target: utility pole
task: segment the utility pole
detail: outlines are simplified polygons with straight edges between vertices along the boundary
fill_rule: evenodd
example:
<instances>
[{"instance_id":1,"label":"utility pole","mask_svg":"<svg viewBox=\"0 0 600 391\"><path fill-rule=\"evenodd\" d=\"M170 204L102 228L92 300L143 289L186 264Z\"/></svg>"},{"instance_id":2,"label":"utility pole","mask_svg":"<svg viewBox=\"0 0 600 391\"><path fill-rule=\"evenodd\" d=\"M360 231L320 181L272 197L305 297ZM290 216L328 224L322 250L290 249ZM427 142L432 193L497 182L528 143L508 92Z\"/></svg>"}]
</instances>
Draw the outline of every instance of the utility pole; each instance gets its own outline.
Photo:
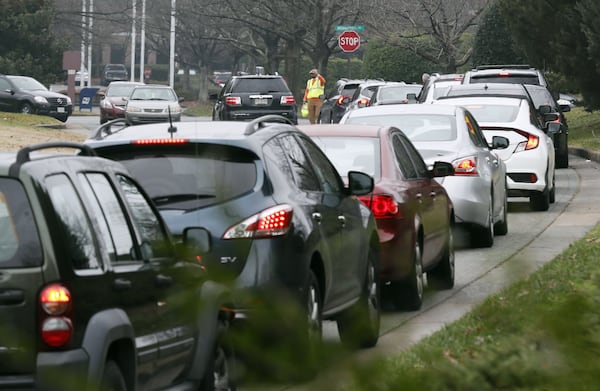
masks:
<instances>
[{"instance_id":1,"label":"utility pole","mask_svg":"<svg viewBox=\"0 0 600 391\"><path fill-rule=\"evenodd\" d=\"M176 27L175 29L176 19L176 0L171 0L171 18L170 41L170 65L169 86L174 87L175 50L175 33Z\"/></svg>"},{"instance_id":2,"label":"utility pole","mask_svg":"<svg viewBox=\"0 0 600 391\"><path fill-rule=\"evenodd\" d=\"M80 87L84 87L84 70L85 65L86 33L86 23L87 19L86 16L87 4L87 0L82 0L82 39L81 43L80 66L80 79L79 83Z\"/></svg>"},{"instance_id":3,"label":"utility pole","mask_svg":"<svg viewBox=\"0 0 600 391\"><path fill-rule=\"evenodd\" d=\"M130 53L131 57L131 62L130 81L134 82L135 78L135 64L136 42L136 0L132 0L132 21L131 44L131 49Z\"/></svg>"},{"instance_id":4,"label":"utility pole","mask_svg":"<svg viewBox=\"0 0 600 391\"><path fill-rule=\"evenodd\" d=\"M93 22L94 0L89 0L88 30L87 55L87 62L88 78L86 82L86 86L91 86L92 66L92 54ZM82 79L84 78L84 74L82 71Z\"/></svg>"},{"instance_id":5,"label":"utility pole","mask_svg":"<svg viewBox=\"0 0 600 391\"><path fill-rule=\"evenodd\" d=\"M141 21L140 52L140 67L139 72L140 82L144 83L145 63L145 32L146 10L146 0L142 0L142 10Z\"/></svg>"}]
</instances>

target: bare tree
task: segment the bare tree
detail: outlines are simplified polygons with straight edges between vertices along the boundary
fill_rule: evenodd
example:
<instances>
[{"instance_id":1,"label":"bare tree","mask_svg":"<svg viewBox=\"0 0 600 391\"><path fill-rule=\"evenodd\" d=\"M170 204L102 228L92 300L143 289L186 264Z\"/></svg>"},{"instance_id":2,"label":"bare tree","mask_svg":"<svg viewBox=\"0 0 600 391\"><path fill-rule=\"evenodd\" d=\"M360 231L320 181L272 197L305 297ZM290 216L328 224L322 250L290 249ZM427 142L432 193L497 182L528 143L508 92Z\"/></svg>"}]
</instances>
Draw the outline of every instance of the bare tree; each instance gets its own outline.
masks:
<instances>
[{"instance_id":1,"label":"bare tree","mask_svg":"<svg viewBox=\"0 0 600 391\"><path fill-rule=\"evenodd\" d=\"M383 39L387 44L396 45L410 50L422 58L437 64L446 72L453 73L461 66L468 62L472 51L471 45L462 43L466 35L476 27L482 13L489 4L491 0L372 0L368 20L369 27L375 34Z\"/></svg>"}]
</instances>

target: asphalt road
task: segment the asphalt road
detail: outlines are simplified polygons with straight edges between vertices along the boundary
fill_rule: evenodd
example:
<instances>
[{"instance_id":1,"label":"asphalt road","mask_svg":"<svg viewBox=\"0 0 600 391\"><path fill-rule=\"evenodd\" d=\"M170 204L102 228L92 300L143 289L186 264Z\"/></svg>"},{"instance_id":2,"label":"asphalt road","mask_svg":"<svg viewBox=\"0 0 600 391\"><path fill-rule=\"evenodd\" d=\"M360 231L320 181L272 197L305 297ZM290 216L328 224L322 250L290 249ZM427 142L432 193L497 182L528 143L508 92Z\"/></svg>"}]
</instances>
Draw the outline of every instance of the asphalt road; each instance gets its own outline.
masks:
<instances>
[{"instance_id":1,"label":"asphalt road","mask_svg":"<svg viewBox=\"0 0 600 391\"><path fill-rule=\"evenodd\" d=\"M380 341L375 348L357 352L330 368L324 368L320 375L312 382L300 385L283 385L255 388L242 388L246 390L276 390L297 391L334 390L348 378L346 372L353 360L362 361L375 357L392 355L403 350L446 325L458 319L490 295L495 293L532 273L558 255L573 242L579 239L600 222L600 164L571 154L569 168L556 170L556 201L547 212L531 212L526 198L509 198L509 233L505 236L496 236L494 247L482 249L460 248L456 250L456 286L450 291L426 291L423 308L416 312L385 311L382 318ZM88 134L98 126L98 116L70 117L67 123L69 129ZM340 343L334 322L324 322L324 338L335 343Z\"/></svg>"}]
</instances>

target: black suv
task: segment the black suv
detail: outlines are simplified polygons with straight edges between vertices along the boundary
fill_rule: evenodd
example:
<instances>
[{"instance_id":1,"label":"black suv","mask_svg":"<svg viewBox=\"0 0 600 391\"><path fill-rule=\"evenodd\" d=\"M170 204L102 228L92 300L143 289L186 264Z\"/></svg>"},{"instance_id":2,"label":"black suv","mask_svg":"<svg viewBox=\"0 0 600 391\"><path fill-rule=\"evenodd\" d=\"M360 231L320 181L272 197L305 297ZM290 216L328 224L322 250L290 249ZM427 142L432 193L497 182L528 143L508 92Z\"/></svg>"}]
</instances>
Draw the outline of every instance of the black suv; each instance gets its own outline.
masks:
<instances>
[{"instance_id":1,"label":"black suv","mask_svg":"<svg viewBox=\"0 0 600 391\"><path fill-rule=\"evenodd\" d=\"M284 78L279 75L242 75L231 77L225 84L217 96L212 113L212 120L251 120L266 115L279 115L285 117L295 124L297 123L297 105L295 99Z\"/></svg>"},{"instance_id":2,"label":"black suv","mask_svg":"<svg viewBox=\"0 0 600 391\"><path fill-rule=\"evenodd\" d=\"M67 96L62 94L50 91L42 84L35 79L27 76L4 75L0 74L0 111L11 112L19 112L27 114L34 114L47 115L55 118L63 122L67 121L68 117L72 114L73 108L71 99Z\"/></svg>"},{"instance_id":3,"label":"black suv","mask_svg":"<svg viewBox=\"0 0 600 391\"><path fill-rule=\"evenodd\" d=\"M101 85L107 86L113 81L128 81L129 77L128 70L124 64L106 64L103 69L101 75Z\"/></svg>"},{"instance_id":4,"label":"black suv","mask_svg":"<svg viewBox=\"0 0 600 391\"><path fill-rule=\"evenodd\" d=\"M546 79L541 71L526 64L513 64L509 65L482 65L464 73L463 80L463 84L486 83L502 83L523 84L540 85L546 87L547 85Z\"/></svg>"},{"instance_id":5,"label":"black suv","mask_svg":"<svg viewBox=\"0 0 600 391\"><path fill-rule=\"evenodd\" d=\"M193 255L208 246L206 231L193 227L184 234L184 241L198 245L175 247L160 216L144 192L121 164L97 157L92 149L82 144L61 142L40 144L23 148L16 153L0 153L0 389L86 390L189 389L214 390L214 386L226 380L230 361L221 359L229 349L221 339L230 319L221 308L230 302L228 292L224 287L206 279L206 273ZM60 148L59 153L48 153L49 149ZM72 147L82 155L72 154Z\"/></svg>"},{"instance_id":6,"label":"black suv","mask_svg":"<svg viewBox=\"0 0 600 391\"><path fill-rule=\"evenodd\" d=\"M202 255L209 273L233 284L237 319L252 320L254 314L280 300L290 309L296 309L301 318L292 326L300 330L301 347L312 347L320 342L323 319L336 320L342 341L368 347L375 345L378 339L380 310L379 299L379 239L374 219L369 209L355 198L373 189L373 178L361 172L348 172L349 185L345 185L335 168L315 143L288 120L280 116L265 116L252 121L180 122L175 129L166 124L152 124L126 127L123 121L115 120L102 125L86 143L102 156L122 162L145 188L175 235L181 235L187 227L202 224L211 234L212 251ZM269 324L279 336L291 320L289 315L278 317L270 316ZM294 339L288 335L287 344Z\"/></svg>"}]
</instances>

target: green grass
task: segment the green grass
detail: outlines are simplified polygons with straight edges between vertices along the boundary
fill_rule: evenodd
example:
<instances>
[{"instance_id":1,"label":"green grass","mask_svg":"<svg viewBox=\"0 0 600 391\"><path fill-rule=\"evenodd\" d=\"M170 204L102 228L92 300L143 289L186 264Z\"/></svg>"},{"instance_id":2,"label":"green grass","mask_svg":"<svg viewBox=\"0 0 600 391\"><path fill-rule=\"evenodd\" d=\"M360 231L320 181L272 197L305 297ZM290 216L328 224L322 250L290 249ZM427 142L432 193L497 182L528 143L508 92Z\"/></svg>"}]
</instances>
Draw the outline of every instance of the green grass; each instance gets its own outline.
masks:
<instances>
[{"instance_id":1,"label":"green grass","mask_svg":"<svg viewBox=\"0 0 600 391\"><path fill-rule=\"evenodd\" d=\"M59 125L63 123L52 117L39 115L26 114L7 112L0 112L0 126L12 126L29 127L40 126Z\"/></svg>"},{"instance_id":2,"label":"green grass","mask_svg":"<svg viewBox=\"0 0 600 391\"><path fill-rule=\"evenodd\" d=\"M185 111L186 115L195 116L212 116L213 102L183 102L183 106L186 108Z\"/></svg>"},{"instance_id":3,"label":"green grass","mask_svg":"<svg viewBox=\"0 0 600 391\"><path fill-rule=\"evenodd\" d=\"M597 390L600 386L600 270L598 262L600 258L600 226L597 226L583 238L572 245L561 255L527 278L490 297L465 316L396 356L380 360L356 368L348 391L443 390ZM569 145L600 151L600 112L587 112L579 107L566 114L569 125Z\"/></svg>"}]
</instances>

